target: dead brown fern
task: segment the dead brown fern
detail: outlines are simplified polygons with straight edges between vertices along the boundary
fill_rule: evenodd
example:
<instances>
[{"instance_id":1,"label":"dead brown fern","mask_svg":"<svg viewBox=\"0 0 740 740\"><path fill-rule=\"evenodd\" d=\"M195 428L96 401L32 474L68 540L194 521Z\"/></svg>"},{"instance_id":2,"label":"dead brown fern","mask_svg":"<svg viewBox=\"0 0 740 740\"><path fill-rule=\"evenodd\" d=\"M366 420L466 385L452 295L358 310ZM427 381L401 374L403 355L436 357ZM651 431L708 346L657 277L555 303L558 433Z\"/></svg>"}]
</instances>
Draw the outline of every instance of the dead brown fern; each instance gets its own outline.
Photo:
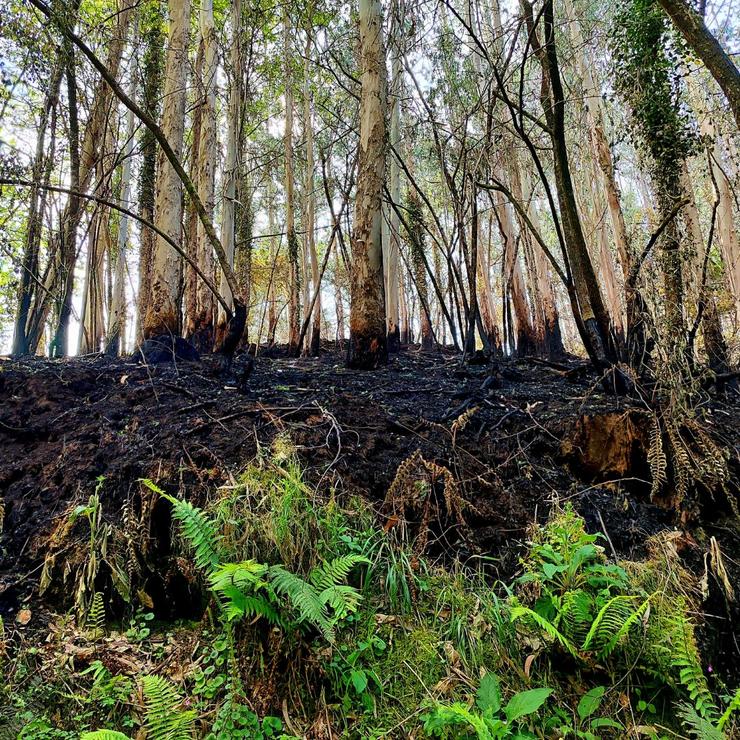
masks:
<instances>
[{"instance_id":1,"label":"dead brown fern","mask_svg":"<svg viewBox=\"0 0 740 740\"><path fill-rule=\"evenodd\" d=\"M730 474L726 453L695 417L665 411L659 416L654 413L650 433L650 444L647 456L652 478L651 499L658 500L671 482L672 493L662 502L679 510L686 510L687 495L701 488L711 494L722 491L736 517L740 518L740 510L735 496L730 490Z\"/></svg>"},{"instance_id":2,"label":"dead brown fern","mask_svg":"<svg viewBox=\"0 0 740 740\"><path fill-rule=\"evenodd\" d=\"M413 547L415 553L420 554L426 550L432 526L436 524L443 528L445 524L451 522L460 527L466 526L463 514L465 503L461 495L457 482L449 469L432 461L424 459L420 450L416 451L401 463L385 498L384 507L389 522L402 527L407 534L410 522L415 521L417 530L414 538ZM441 500L439 494L441 484Z\"/></svg>"}]
</instances>

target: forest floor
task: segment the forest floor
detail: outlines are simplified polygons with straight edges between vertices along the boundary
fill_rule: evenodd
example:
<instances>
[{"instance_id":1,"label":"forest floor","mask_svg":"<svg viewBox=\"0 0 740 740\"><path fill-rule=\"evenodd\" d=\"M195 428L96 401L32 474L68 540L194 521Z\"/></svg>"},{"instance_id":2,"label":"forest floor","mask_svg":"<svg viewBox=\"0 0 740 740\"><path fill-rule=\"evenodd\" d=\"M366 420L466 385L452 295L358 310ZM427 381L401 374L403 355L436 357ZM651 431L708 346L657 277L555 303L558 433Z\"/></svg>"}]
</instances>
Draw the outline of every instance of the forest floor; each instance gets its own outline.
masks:
<instances>
[{"instance_id":1,"label":"forest floor","mask_svg":"<svg viewBox=\"0 0 740 740\"><path fill-rule=\"evenodd\" d=\"M582 362L547 363L532 359L461 365L459 355L408 350L392 357L388 367L370 373L345 369L340 353L327 349L318 359L260 355L244 388L209 371L204 362L146 365L134 359L0 360L0 497L5 512L0 555L0 613L9 624L19 609L35 603L42 566L58 533L59 523L99 486L104 518L114 521L143 478L153 479L163 489L198 502L217 486L232 484L241 469L279 434L288 432L309 480L318 490L333 490L336 496L360 494L382 514L382 503L400 465L416 451L453 472L466 503L465 524L436 533L431 552L440 558L484 558L493 578L508 579L515 573L531 522L544 522L553 503L569 501L585 520L589 531L604 533L609 556L640 558L648 536L678 527L676 513L651 500L647 456L650 416L638 402L604 393L595 375ZM702 502L697 518L681 526L680 550L689 568L701 578L709 539L714 536L722 549L730 582L740 583L740 533L728 520L727 506L720 500ZM733 687L740 683L737 605L727 606L715 583L706 604L705 650L716 671ZM711 430L733 453L732 470L737 486L740 419L738 399L708 396L704 417ZM152 571L144 587L158 616L186 616L193 603L174 578ZM167 551L167 534L159 534L162 553ZM48 596L64 603L64 595Z\"/></svg>"}]
</instances>

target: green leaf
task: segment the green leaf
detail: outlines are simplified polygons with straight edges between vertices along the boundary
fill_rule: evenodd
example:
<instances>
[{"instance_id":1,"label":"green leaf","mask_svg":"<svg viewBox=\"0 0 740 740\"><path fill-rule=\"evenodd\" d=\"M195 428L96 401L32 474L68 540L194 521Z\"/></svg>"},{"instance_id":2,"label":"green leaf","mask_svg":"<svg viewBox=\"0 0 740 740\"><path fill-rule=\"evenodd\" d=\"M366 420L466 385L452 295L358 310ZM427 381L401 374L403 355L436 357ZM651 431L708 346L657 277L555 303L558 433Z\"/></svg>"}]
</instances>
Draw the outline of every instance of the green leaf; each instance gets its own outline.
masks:
<instances>
[{"instance_id":1,"label":"green leaf","mask_svg":"<svg viewBox=\"0 0 740 740\"><path fill-rule=\"evenodd\" d=\"M513 696L504 709L504 712L508 721L512 722L522 717L536 712L553 692L553 688L539 688L521 692Z\"/></svg>"},{"instance_id":2,"label":"green leaf","mask_svg":"<svg viewBox=\"0 0 740 740\"><path fill-rule=\"evenodd\" d=\"M604 686L598 686L587 692L580 700L577 709L578 714L581 720L583 720L592 715L598 708L604 695L606 690Z\"/></svg>"},{"instance_id":3,"label":"green leaf","mask_svg":"<svg viewBox=\"0 0 740 740\"><path fill-rule=\"evenodd\" d=\"M368 684L368 680L366 675L364 671L360 670L352 670L350 676L353 685L357 693L360 694L364 692Z\"/></svg>"},{"instance_id":4,"label":"green leaf","mask_svg":"<svg viewBox=\"0 0 740 740\"><path fill-rule=\"evenodd\" d=\"M597 729L603 727L607 727L615 729L624 729L623 725L616 721L609 718L597 718L591 721L590 726L593 729Z\"/></svg>"},{"instance_id":5,"label":"green leaf","mask_svg":"<svg viewBox=\"0 0 740 740\"><path fill-rule=\"evenodd\" d=\"M498 677L492 673L487 673L482 678L476 696L476 703L481 711L489 710L493 713L497 713L501 707L501 702L500 683Z\"/></svg>"}]
</instances>

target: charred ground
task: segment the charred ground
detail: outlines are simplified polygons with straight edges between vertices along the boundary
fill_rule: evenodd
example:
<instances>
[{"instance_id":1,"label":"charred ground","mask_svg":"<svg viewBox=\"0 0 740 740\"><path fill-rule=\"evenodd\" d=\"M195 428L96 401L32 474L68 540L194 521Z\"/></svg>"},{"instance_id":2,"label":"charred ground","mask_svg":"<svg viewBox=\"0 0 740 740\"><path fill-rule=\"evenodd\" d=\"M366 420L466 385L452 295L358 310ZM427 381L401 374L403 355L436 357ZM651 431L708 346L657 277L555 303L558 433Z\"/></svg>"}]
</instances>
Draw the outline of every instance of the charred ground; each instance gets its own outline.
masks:
<instances>
[{"instance_id":1,"label":"charred ground","mask_svg":"<svg viewBox=\"0 0 740 740\"><path fill-rule=\"evenodd\" d=\"M166 489L199 501L218 485L229 484L259 448L282 432L289 432L312 482L338 496L358 494L381 505L400 464L416 451L453 471L467 503L466 526L441 530L432 546L439 557L490 558L492 578L512 575L530 522L544 520L553 500L571 500L592 529L608 536L608 546L616 556L640 556L648 535L677 526L677 515L651 501L647 455L649 419L642 403L604 394L595 375L579 362L548 364L534 359L462 366L457 355L408 351L395 355L387 367L374 372L346 370L340 353L326 350L319 358L293 359L283 356L259 356L244 389L198 362L145 365L135 359L5 360L0 365L0 447L3 451L0 481L4 511L0 573L0 610L8 614L35 591L44 558L54 546L52 534L71 508L87 500L100 478L104 516L116 522L125 504L138 494L140 478L150 478ZM164 508L151 515L148 590L159 612L173 617L193 603L180 575L167 567L170 525ZM686 525L681 540L687 562L698 573L703 567L704 543L713 535L720 543L735 582L740 581L740 541L736 527L727 525L725 500L705 498L699 518ZM740 653L735 632L738 615L729 612L717 586L709 584L716 592L708 604L711 651L718 669L729 672ZM706 399L706 423L733 455L733 486L737 481L737 450L740 443L740 417L736 400L724 396ZM64 593L47 596L64 602Z\"/></svg>"}]
</instances>

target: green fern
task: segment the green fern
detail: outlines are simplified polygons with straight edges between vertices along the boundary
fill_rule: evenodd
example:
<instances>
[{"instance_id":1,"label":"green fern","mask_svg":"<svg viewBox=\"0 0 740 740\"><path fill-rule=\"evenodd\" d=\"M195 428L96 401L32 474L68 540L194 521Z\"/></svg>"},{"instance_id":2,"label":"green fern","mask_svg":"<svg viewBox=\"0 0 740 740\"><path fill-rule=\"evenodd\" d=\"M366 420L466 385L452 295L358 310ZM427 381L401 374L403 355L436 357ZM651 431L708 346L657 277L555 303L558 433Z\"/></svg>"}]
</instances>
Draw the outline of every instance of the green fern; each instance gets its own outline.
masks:
<instances>
[{"instance_id":1,"label":"green fern","mask_svg":"<svg viewBox=\"0 0 740 740\"><path fill-rule=\"evenodd\" d=\"M103 593L96 591L93 597L87 617L86 624L87 629L96 637L101 637L105 632L106 614Z\"/></svg>"},{"instance_id":2,"label":"green fern","mask_svg":"<svg viewBox=\"0 0 740 740\"><path fill-rule=\"evenodd\" d=\"M594 619L594 607L593 598L581 588L577 590L566 592L560 600L558 626L571 642L577 645L582 645L586 639Z\"/></svg>"},{"instance_id":3,"label":"green fern","mask_svg":"<svg viewBox=\"0 0 740 740\"><path fill-rule=\"evenodd\" d=\"M166 493L147 478L140 481L151 490L157 493L171 503L173 516L178 521L183 538L194 551L196 565L201 571L208 573L220 563L222 558L221 539L212 520L199 508L188 502L174 497Z\"/></svg>"},{"instance_id":4,"label":"green fern","mask_svg":"<svg viewBox=\"0 0 740 740\"><path fill-rule=\"evenodd\" d=\"M300 622L306 622L317 628L328 642L333 642L335 637L333 625L327 614L325 603L321 601L320 595L313 585L280 565L271 567L269 571L271 583L276 593L280 594L285 596L298 613Z\"/></svg>"},{"instance_id":5,"label":"green fern","mask_svg":"<svg viewBox=\"0 0 740 740\"><path fill-rule=\"evenodd\" d=\"M733 713L740 712L740 688L738 688L732 699L720 718L717 724L718 730L723 730L725 726L729 721Z\"/></svg>"},{"instance_id":6,"label":"green fern","mask_svg":"<svg viewBox=\"0 0 740 740\"><path fill-rule=\"evenodd\" d=\"M272 624L284 626L285 620L276 607L280 596L284 597L298 614L298 622L308 624L319 630L324 638L332 643L336 623L355 611L361 599L359 592L344 582L354 567L361 563L368 563L367 558L354 554L338 557L313 569L306 580L281 565L268 566L252 560L235 563L222 563L223 554L220 537L212 520L200 509L189 502L177 499L165 493L148 479L141 482L169 501L173 508L173 517L179 522L182 536L194 551L196 566L207 576L209 584L227 620L264 618Z\"/></svg>"},{"instance_id":7,"label":"green fern","mask_svg":"<svg viewBox=\"0 0 740 740\"><path fill-rule=\"evenodd\" d=\"M632 606L639 597L626 595L619 595L606 602L597 615L582 646L584 650L594 649L600 658L608 657L645 612L649 604L650 599L645 599L636 609Z\"/></svg>"},{"instance_id":8,"label":"green fern","mask_svg":"<svg viewBox=\"0 0 740 740\"><path fill-rule=\"evenodd\" d=\"M701 665L699 653L696 644L691 623L685 616L678 614L672 620L670 624L670 638L673 650L672 666L678 670L680 683L686 690L688 695L692 701L699 716L710 721L715 721L719 713L707 684Z\"/></svg>"},{"instance_id":9,"label":"green fern","mask_svg":"<svg viewBox=\"0 0 740 740\"><path fill-rule=\"evenodd\" d=\"M82 733L80 737L81 740L131 740L128 736L120 732L112 730L103 729L95 731Z\"/></svg>"},{"instance_id":10,"label":"green fern","mask_svg":"<svg viewBox=\"0 0 740 740\"><path fill-rule=\"evenodd\" d=\"M578 659L579 655L576 647L547 619L528 607L522 606L517 606L511 609L510 618L512 622L525 618L533 622L554 641L558 643L569 653Z\"/></svg>"},{"instance_id":11,"label":"green fern","mask_svg":"<svg viewBox=\"0 0 740 740\"><path fill-rule=\"evenodd\" d=\"M350 572L359 564L369 564L370 561L365 557L354 554L338 557L329 562L325 562L313 570L309 577L311 581L317 589L322 590L329 589L337 584L346 580Z\"/></svg>"},{"instance_id":12,"label":"green fern","mask_svg":"<svg viewBox=\"0 0 740 740\"><path fill-rule=\"evenodd\" d=\"M182 700L174 686L166 679L160 676L150 676L142 677L142 685L146 706L146 721L147 737L153 740L190 740L194 735L194 724L198 714L193 710L182 711L180 707Z\"/></svg>"},{"instance_id":13,"label":"green fern","mask_svg":"<svg viewBox=\"0 0 740 740\"><path fill-rule=\"evenodd\" d=\"M267 572L267 566L250 560L239 563L229 563L218 566L208 577L212 591L220 598L220 602L228 621L244 618L253 619L262 617L272 624L282 625L282 619L270 602L270 593L267 582L263 577Z\"/></svg>"},{"instance_id":14,"label":"green fern","mask_svg":"<svg viewBox=\"0 0 740 740\"><path fill-rule=\"evenodd\" d=\"M692 705L688 703L682 703L677 706L677 712L683 724L687 729L690 735L698 740L726 740L725 734L708 719L700 716Z\"/></svg>"}]
</instances>

